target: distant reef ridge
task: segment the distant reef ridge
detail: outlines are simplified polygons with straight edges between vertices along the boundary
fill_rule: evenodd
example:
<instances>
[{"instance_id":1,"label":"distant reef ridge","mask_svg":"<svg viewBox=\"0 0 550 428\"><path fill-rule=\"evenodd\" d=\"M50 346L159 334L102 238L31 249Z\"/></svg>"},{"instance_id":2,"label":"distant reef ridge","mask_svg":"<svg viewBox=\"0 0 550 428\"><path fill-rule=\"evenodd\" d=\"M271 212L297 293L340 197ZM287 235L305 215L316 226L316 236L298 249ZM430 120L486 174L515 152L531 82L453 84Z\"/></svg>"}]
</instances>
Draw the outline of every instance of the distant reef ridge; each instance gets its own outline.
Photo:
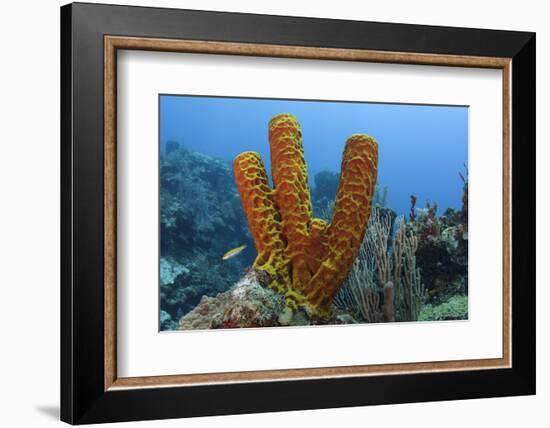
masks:
<instances>
[{"instance_id":1,"label":"distant reef ridge","mask_svg":"<svg viewBox=\"0 0 550 428\"><path fill-rule=\"evenodd\" d=\"M174 329L174 321L180 318L198 304L203 295L215 295L226 290L241 277L245 268L253 262L254 249L234 182L232 170L229 162L189 150L183 145L174 141L167 141L160 155L160 305L162 312L161 329ZM229 249L246 244L246 250L237 257L222 263L221 258Z\"/></svg>"}]
</instances>

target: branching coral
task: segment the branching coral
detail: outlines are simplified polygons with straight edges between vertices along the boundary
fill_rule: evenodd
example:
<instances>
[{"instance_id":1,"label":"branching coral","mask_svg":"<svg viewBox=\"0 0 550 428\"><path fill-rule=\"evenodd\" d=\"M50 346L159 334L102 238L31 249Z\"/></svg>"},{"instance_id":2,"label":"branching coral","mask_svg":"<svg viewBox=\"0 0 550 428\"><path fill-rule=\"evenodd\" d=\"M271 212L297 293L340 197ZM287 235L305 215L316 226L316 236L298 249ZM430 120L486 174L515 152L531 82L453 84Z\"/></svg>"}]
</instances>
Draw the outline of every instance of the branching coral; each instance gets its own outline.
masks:
<instances>
[{"instance_id":1,"label":"branching coral","mask_svg":"<svg viewBox=\"0 0 550 428\"><path fill-rule=\"evenodd\" d=\"M407 227L403 217L399 217L392 223L391 211L378 207L373 207L366 234L358 255L346 280L336 299L336 303L339 308L357 315L366 322L375 322L412 321L417 320L422 305L426 299L426 294L416 262L416 253L418 240L413 230ZM379 303L383 294L383 305Z\"/></svg>"},{"instance_id":2,"label":"branching coral","mask_svg":"<svg viewBox=\"0 0 550 428\"><path fill-rule=\"evenodd\" d=\"M418 239L412 230L408 231L402 218L398 223L398 228L395 236L393 240L393 250L395 271L401 271L399 289L395 291L399 299L400 316L402 320L409 321L417 321L422 304L426 299L426 292L421 280L420 271L416 264L416 253L418 246Z\"/></svg>"},{"instance_id":3,"label":"branching coral","mask_svg":"<svg viewBox=\"0 0 550 428\"><path fill-rule=\"evenodd\" d=\"M397 232L392 237L390 217L386 215L382 215L379 209L374 209L365 240L365 244L375 260L379 279L384 289L384 321L413 321L417 320L421 307L426 299L426 292L420 276L420 271L416 263L416 252L418 244L418 238L412 229L408 228L402 217L397 218L394 226Z\"/></svg>"},{"instance_id":4,"label":"branching coral","mask_svg":"<svg viewBox=\"0 0 550 428\"><path fill-rule=\"evenodd\" d=\"M350 312L358 319L364 320L369 323L381 322L383 317L380 305L380 295L376 281L376 267L374 258L366 245L362 245L358 255L354 263L344 284L336 296L334 302L337 307L346 312Z\"/></svg>"},{"instance_id":5,"label":"branching coral","mask_svg":"<svg viewBox=\"0 0 550 428\"><path fill-rule=\"evenodd\" d=\"M269 122L269 138L274 189L269 188L266 173L259 155L253 152L242 153L234 159L234 175L258 254L253 268L268 273L271 279L269 287L284 293L288 310L284 322L288 322L287 315L301 306L312 316L322 318L330 315L333 298L346 277L359 250L369 218L377 173L378 151L376 140L364 134L354 134L347 140L343 156L341 173L332 220L328 225L324 220L312 218L310 195L300 127L295 117L289 114L279 114Z\"/></svg>"}]
</instances>

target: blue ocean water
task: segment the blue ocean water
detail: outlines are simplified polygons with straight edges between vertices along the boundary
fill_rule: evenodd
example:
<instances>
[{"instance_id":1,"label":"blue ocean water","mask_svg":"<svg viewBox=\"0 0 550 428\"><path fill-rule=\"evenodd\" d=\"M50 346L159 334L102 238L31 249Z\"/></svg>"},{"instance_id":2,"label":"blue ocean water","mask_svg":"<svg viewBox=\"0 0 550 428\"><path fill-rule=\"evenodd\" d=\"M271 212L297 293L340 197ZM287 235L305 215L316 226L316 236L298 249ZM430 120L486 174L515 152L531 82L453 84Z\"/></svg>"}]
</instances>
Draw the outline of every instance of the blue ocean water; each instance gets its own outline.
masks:
<instances>
[{"instance_id":1,"label":"blue ocean water","mask_svg":"<svg viewBox=\"0 0 550 428\"><path fill-rule=\"evenodd\" d=\"M343 149L347 138L353 133L365 133L375 138L379 145L378 185L388 187L388 205L399 214L407 214L410 208L410 195L417 196L417 207L423 207L428 202L436 202L441 212L448 207L460 210L463 184L458 172L465 173L468 157L468 108L464 106L438 106L345 102L287 100L160 95L160 134L161 148L168 141L173 140L183 144L189 149L211 156L232 161L235 156L244 151L259 151L270 176L270 160L267 133L268 122L274 115L285 112L294 114L301 125L310 186L313 186L315 174L324 170L339 172Z\"/></svg>"}]
</instances>

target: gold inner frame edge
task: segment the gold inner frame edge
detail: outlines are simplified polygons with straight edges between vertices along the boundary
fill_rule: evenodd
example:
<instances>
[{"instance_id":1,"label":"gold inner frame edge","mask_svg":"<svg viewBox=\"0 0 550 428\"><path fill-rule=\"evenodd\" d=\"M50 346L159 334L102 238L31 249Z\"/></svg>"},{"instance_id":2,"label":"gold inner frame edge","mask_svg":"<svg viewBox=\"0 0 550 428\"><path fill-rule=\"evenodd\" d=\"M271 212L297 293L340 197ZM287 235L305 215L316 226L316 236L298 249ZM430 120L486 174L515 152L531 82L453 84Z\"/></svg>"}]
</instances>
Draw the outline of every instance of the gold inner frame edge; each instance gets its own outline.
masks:
<instances>
[{"instance_id":1,"label":"gold inner frame edge","mask_svg":"<svg viewBox=\"0 0 550 428\"><path fill-rule=\"evenodd\" d=\"M432 54L278 45L112 36L104 36L104 390L204 385L233 383L349 377L506 368L511 367L511 273L511 182L512 178L511 161L511 58ZM411 363L252 371L121 378L117 377L116 356L116 225L116 123L117 49L271 57L406 64L502 69L503 87L503 257L503 346L501 358Z\"/></svg>"}]
</instances>

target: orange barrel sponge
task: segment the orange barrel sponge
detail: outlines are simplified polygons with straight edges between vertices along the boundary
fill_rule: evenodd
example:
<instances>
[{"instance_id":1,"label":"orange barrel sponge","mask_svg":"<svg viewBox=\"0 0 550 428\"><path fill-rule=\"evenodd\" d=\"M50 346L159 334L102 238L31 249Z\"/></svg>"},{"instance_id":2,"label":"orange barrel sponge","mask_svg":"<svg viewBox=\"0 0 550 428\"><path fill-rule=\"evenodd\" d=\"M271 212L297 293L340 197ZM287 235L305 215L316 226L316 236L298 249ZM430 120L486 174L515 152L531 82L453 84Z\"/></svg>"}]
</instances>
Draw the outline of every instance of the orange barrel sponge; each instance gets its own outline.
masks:
<instances>
[{"instance_id":1,"label":"orange barrel sponge","mask_svg":"<svg viewBox=\"0 0 550 428\"><path fill-rule=\"evenodd\" d=\"M307 286L305 291L308 309L312 312L321 315L330 313L333 298L345 279L357 255L365 233L370 216L372 200L377 177L378 147L375 139L363 134L354 134L347 140L341 167L341 175L337 192L333 218L327 230L327 252L325 258Z\"/></svg>"},{"instance_id":2,"label":"orange barrel sponge","mask_svg":"<svg viewBox=\"0 0 550 428\"><path fill-rule=\"evenodd\" d=\"M264 166L258 152L243 152L234 159L234 176L257 252L254 268L267 273L271 279L269 286L285 296L287 307L278 320L282 324L289 324L296 308L302 307L313 317L322 318L330 316L334 297L344 281L357 255L368 223L377 175L378 149L376 141L367 135L359 134L352 135L347 141L343 156L340 179L332 221L328 225L324 220L313 218L307 172L300 126L295 117L289 114L279 114L269 122L269 139L274 190L270 189Z\"/></svg>"},{"instance_id":3,"label":"orange barrel sponge","mask_svg":"<svg viewBox=\"0 0 550 428\"><path fill-rule=\"evenodd\" d=\"M328 246L328 239L327 232L328 226L325 220L317 218L313 218L311 222L310 235L310 245L308 253L308 267L311 272L316 272L319 268L327 252Z\"/></svg>"},{"instance_id":4,"label":"orange barrel sponge","mask_svg":"<svg viewBox=\"0 0 550 428\"><path fill-rule=\"evenodd\" d=\"M234 176L251 233L256 247L257 255L254 265L256 269L264 271L268 274L271 280L269 287L280 293L285 293L289 285L288 263L284 255L284 243L282 239L280 217L275 207L264 166L259 154L255 152L243 152L236 157L233 164Z\"/></svg>"},{"instance_id":5,"label":"orange barrel sponge","mask_svg":"<svg viewBox=\"0 0 550 428\"><path fill-rule=\"evenodd\" d=\"M310 245L309 237L311 224L311 215L312 211L308 181L307 169L302 142L302 135L299 123L293 115L285 113L273 117L269 124L269 141L271 153L271 164L274 189L274 199L281 215L282 231L287 240L286 255L292 266L291 286L294 291L300 294L311 278L311 273L308 268L307 256Z\"/></svg>"}]
</instances>

